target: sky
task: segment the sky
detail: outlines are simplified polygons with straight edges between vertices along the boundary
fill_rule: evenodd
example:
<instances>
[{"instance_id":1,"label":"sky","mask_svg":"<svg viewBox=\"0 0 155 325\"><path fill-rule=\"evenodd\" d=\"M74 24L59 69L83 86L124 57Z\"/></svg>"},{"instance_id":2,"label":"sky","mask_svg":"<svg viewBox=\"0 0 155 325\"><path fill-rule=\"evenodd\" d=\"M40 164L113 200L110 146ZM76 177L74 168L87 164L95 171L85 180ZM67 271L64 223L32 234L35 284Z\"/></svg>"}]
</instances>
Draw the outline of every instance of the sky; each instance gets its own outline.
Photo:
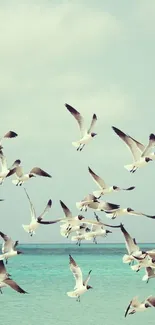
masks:
<instances>
[{"instance_id":1,"label":"sky","mask_svg":"<svg viewBox=\"0 0 155 325\"><path fill-rule=\"evenodd\" d=\"M144 168L131 175L123 166L132 162L132 157L125 145L112 130L111 125L116 126L141 142L147 145L149 133L155 133L155 90L154 86L155 66L154 60L155 54L155 5L153 1L133 0L129 1L119 0L115 2L111 0L75 1L41 1L29 0L24 4L19 0L7 0L0 4L0 102L1 120L0 135L12 130L18 133L18 137L14 139L7 139L3 142L4 150L9 166L17 159L21 159L25 174L37 165L52 175L51 179L38 177L30 179L25 186L38 215L42 212L47 202L51 197L53 204L50 212L45 218L50 220L63 217L63 212L60 205L59 200L63 201L75 216L79 213L75 204L97 188L88 172L88 165L109 184L126 187L136 185L135 191L115 193L104 197L105 201L111 202L149 214L155 215L155 162L150 163ZM4 201L0 202L1 216L1 231L22 243L54 243L71 241L61 237L59 225L40 226L32 238L22 229L22 224L28 224L30 220L30 208L23 187L17 187L12 184L13 177L6 180L0 188L0 196ZM155 242L155 221L144 217L128 216L120 217L115 220L109 220L103 212L97 214L105 221L115 225L123 222L125 227L138 242ZM80 153L72 145L72 141L78 140L80 135L77 123L65 107L65 103L72 105L81 113L88 125L94 112L98 118L95 129L97 135L89 145ZM107 237L99 242L123 242L124 238L119 230L115 230ZM93 209L83 214L89 218L93 218Z\"/></svg>"}]
</instances>

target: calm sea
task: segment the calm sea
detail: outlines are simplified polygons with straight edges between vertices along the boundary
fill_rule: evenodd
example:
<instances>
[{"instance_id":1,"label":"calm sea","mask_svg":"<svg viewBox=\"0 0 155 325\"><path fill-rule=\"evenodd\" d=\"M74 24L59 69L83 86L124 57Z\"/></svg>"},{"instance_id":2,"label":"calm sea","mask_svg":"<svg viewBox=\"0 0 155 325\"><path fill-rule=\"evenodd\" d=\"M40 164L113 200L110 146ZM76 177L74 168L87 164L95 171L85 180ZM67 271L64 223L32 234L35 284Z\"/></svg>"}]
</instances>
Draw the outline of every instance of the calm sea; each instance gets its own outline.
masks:
<instances>
[{"instance_id":1,"label":"calm sea","mask_svg":"<svg viewBox=\"0 0 155 325\"><path fill-rule=\"evenodd\" d=\"M137 273L131 270L128 265L122 263L122 257L126 250L124 244L93 244L77 246L71 244L47 245L38 245L20 245L19 248L24 254L10 259L7 268L12 277L22 288L26 290L29 294L23 295L16 292L10 288L4 288L3 293L0 297L1 301L1 306L0 319L2 325L52 325L79 325L86 324L99 325L117 325L130 324L137 325L137 323L154 325L155 321L155 308L149 308L146 312L133 315L124 318L124 312L128 304L132 297L138 295L141 300L150 295L155 295L155 279L151 279L148 284L142 281L142 277L144 274L144 269ZM81 268L85 277L91 268L92 272L90 283L94 290L90 290L83 295L80 303L66 295L67 291L74 290L75 281L69 268L69 254L71 254ZM142 244L141 247L145 249L155 248L155 245L149 244Z\"/></svg>"}]
</instances>

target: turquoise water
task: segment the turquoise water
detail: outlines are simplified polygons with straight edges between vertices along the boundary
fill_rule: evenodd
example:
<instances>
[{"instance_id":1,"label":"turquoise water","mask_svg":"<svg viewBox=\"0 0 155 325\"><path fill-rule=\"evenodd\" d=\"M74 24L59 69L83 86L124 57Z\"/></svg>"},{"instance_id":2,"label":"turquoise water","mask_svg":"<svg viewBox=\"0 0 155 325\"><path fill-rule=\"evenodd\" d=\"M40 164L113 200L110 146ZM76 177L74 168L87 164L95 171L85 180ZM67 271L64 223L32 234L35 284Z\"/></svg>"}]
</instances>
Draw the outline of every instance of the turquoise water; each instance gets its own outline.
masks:
<instances>
[{"instance_id":1,"label":"turquoise water","mask_svg":"<svg viewBox=\"0 0 155 325\"><path fill-rule=\"evenodd\" d=\"M1 303L1 311L0 316L1 324L8 325L42 325L48 325L52 324L59 325L80 325L78 324L115 325L130 324L137 325L137 321L142 324L154 324L155 312L154 308L149 308L146 312L133 315L124 318L124 312L129 302L133 296L138 295L141 300L150 295L155 295L155 279L153 279L147 284L141 280L145 270L142 270L138 273L134 273L128 265L122 263L122 257L126 250L124 244L114 244L82 245L80 248L75 245L68 245L64 244L56 245L38 245L20 245L19 248L25 254L10 259L7 268L12 277L24 290L28 291L29 294L25 295L20 294L9 288L3 288L3 295L0 295ZM80 303L66 295L66 292L74 289L75 281L69 268L69 254L71 254L83 271L84 277L91 268L92 274L90 281L94 290L90 290L83 295ZM149 244L142 244L141 247L145 249L155 248L155 245Z\"/></svg>"}]
</instances>

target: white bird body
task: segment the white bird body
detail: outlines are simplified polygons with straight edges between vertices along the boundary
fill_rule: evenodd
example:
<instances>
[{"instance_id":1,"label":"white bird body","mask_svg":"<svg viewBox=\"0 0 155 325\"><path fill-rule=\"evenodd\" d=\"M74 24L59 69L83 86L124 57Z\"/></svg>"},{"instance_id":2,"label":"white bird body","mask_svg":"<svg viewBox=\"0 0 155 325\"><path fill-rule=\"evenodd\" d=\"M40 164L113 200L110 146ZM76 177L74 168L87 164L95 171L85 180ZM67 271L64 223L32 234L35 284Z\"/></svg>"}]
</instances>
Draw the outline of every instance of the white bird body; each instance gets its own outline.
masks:
<instances>
[{"instance_id":1,"label":"white bird body","mask_svg":"<svg viewBox=\"0 0 155 325\"><path fill-rule=\"evenodd\" d=\"M81 151L84 147L87 144L92 140L95 135L96 137L96 133L93 133L92 131L94 127L95 123L96 125L97 117L95 113L92 118L91 124L88 130L85 128L84 124L84 120L80 113L74 108L68 104L65 104L66 107L69 112L73 115L77 122L79 126L81 135L81 139L75 142L72 142L72 145L76 147L77 149Z\"/></svg>"},{"instance_id":2,"label":"white bird body","mask_svg":"<svg viewBox=\"0 0 155 325\"><path fill-rule=\"evenodd\" d=\"M47 177L51 178L51 175L50 175L40 168L38 167L31 168L33 169L28 173L24 174L24 172L22 166L18 166L13 169L15 174L16 174L16 179L12 180L12 183L16 185L16 186L20 186L31 178L36 176L37 175L45 177Z\"/></svg>"},{"instance_id":3,"label":"white bird body","mask_svg":"<svg viewBox=\"0 0 155 325\"><path fill-rule=\"evenodd\" d=\"M92 288L92 287L88 285L88 284L90 277L91 269L89 272L87 277L84 282L83 279L82 273L80 268L76 263L74 259L73 259L71 255L69 255L70 261L70 270L71 270L76 281L75 288L74 286L74 291L67 292L68 297L77 298L77 301L80 301L80 296L90 289Z\"/></svg>"},{"instance_id":4,"label":"white bird body","mask_svg":"<svg viewBox=\"0 0 155 325\"><path fill-rule=\"evenodd\" d=\"M154 157L154 153L151 152L155 146L155 136L154 134L150 134L149 138L149 142L147 146L145 146L141 143L134 139L130 136L126 134L117 128L116 127L112 127L115 132L126 144L130 150L132 154L133 158L133 163L129 165L125 165L124 167L128 170L133 173L140 167L141 167L145 166L148 162L154 160L153 157Z\"/></svg>"},{"instance_id":5,"label":"white bird body","mask_svg":"<svg viewBox=\"0 0 155 325\"><path fill-rule=\"evenodd\" d=\"M130 302L125 312L125 318L129 313L129 315L133 314L137 312L141 312L146 310L150 307L155 307L155 297L151 296L149 296L149 297L144 300L145 301L139 302L138 297L134 297Z\"/></svg>"}]
</instances>

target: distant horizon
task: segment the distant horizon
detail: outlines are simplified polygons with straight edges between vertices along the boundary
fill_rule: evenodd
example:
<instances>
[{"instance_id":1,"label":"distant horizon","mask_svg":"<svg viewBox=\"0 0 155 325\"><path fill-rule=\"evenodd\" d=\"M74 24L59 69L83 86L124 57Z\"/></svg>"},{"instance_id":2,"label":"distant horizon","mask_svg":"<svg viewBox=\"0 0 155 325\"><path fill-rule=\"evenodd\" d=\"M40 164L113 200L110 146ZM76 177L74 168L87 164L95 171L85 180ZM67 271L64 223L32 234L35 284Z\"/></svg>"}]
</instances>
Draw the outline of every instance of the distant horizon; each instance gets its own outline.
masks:
<instances>
[{"instance_id":1,"label":"distant horizon","mask_svg":"<svg viewBox=\"0 0 155 325\"><path fill-rule=\"evenodd\" d=\"M24 243L19 243L18 246L23 245L65 245L63 244L68 245L75 245L75 247L78 246L74 243L70 242L67 243L63 242L65 243L59 242L53 243L38 242L34 243L26 242ZM118 244L116 245L120 244L125 245L125 242L110 242L106 243L102 242L97 243L96 246L93 242L91 243L82 243L81 246L86 245L94 245L95 248L98 245L107 245ZM153 244L151 245L155 244L155 242L139 242L138 245L145 244Z\"/></svg>"}]
</instances>

